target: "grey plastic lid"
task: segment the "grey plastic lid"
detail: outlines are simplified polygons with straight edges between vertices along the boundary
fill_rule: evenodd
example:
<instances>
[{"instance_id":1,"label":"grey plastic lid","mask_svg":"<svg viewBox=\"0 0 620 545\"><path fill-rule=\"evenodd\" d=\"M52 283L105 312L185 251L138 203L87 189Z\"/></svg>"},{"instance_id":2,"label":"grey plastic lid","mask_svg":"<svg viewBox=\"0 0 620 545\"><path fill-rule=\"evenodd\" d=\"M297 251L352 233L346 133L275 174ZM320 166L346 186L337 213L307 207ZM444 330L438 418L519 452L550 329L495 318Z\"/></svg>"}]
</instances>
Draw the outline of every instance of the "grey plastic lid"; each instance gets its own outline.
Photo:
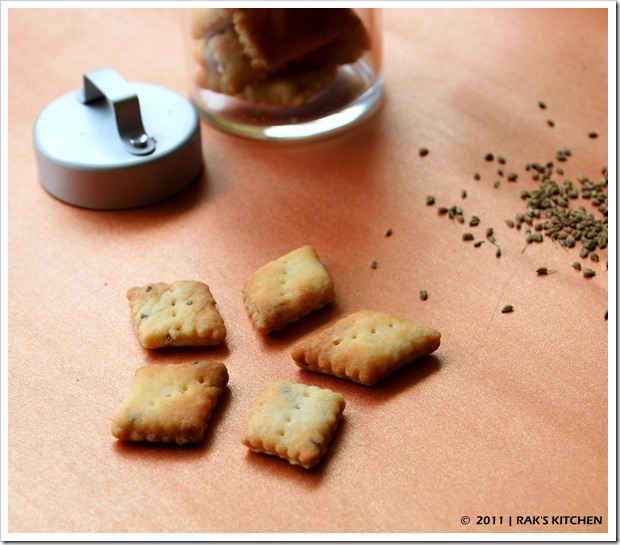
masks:
<instances>
[{"instance_id":1,"label":"grey plastic lid","mask_svg":"<svg viewBox=\"0 0 620 545\"><path fill-rule=\"evenodd\" d=\"M84 87L60 97L48 105L39 115L34 126L33 135L40 180L45 189L56 198L73 205L96 209L121 209L147 205L164 199L180 191L197 178L203 167L199 119L194 107L186 98L166 88L144 83L127 83L113 68L102 68L84 74Z\"/></svg>"}]
</instances>

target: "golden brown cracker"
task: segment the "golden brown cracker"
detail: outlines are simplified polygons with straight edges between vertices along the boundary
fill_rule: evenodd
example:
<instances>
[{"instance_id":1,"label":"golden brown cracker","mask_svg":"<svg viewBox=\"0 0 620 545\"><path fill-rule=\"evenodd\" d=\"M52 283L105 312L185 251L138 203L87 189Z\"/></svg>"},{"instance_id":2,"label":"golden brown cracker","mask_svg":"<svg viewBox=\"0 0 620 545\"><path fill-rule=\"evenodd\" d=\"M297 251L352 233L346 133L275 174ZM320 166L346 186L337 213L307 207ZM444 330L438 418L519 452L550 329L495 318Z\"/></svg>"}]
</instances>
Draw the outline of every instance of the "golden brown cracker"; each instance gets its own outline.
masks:
<instances>
[{"instance_id":1,"label":"golden brown cracker","mask_svg":"<svg viewBox=\"0 0 620 545\"><path fill-rule=\"evenodd\" d=\"M277 381L266 384L256 400L253 408L250 413L243 435L242 442L252 451L276 456L288 460L290 464L310 468L316 465L326 451L340 420L346 404L343 396L330 390L287 381Z\"/></svg>"},{"instance_id":2,"label":"golden brown cracker","mask_svg":"<svg viewBox=\"0 0 620 545\"><path fill-rule=\"evenodd\" d=\"M233 28L231 27L213 37L205 43L203 50L204 59L203 66L209 73L211 81L217 81L217 88L212 88L216 91L234 95L243 91L245 87L262 79L268 75L268 71L253 67L249 59L245 54L242 46L239 42Z\"/></svg>"},{"instance_id":3,"label":"golden brown cracker","mask_svg":"<svg viewBox=\"0 0 620 545\"><path fill-rule=\"evenodd\" d=\"M174 442L180 445L201 441L213 410L228 381L227 369L222 362L199 362L180 364L152 364L137 369L128 392L121 406L113 420L112 433L117 439L125 441Z\"/></svg>"},{"instance_id":4,"label":"golden brown cracker","mask_svg":"<svg viewBox=\"0 0 620 545\"><path fill-rule=\"evenodd\" d=\"M189 280L182 280L169 284L162 282L153 283L143 287L134 287L126 291L136 331L143 346L150 349L173 346L214 346L222 343L226 336L226 327L216 307L216 303L207 285L201 282Z\"/></svg>"},{"instance_id":5,"label":"golden brown cracker","mask_svg":"<svg viewBox=\"0 0 620 545\"><path fill-rule=\"evenodd\" d=\"M302 66L297 66L293 69L282 71L272 75L267 78L246 86L237 96L253 102L273 106L290 108L302 105L320 92L332 82L336 74L336 66L330 66L308 69Z\"/></svg>"},{"instance_id":6,"label":"golden brown cracker","mask_svg":"<svg viewBox=\"0 0 620 545\"><path fill-rule=\"evenodd\" d=\"M345 378L366 385L371 385L402 367L419 358L434 352L440 345L440 334L437 330L382 312L371 310L363 310L345 317L295 346L291 354L293 359L301 368Z\"/></svg>"},{"instance_id":7,"label":"golden brown cracker","mask_svg":"<svg viewBox=\"0 0 620 545\"><path fill-rule=\"evenodd\" d=\"M355 12L348 8L262 8L236 9L233 16L235 30L246 53L256 68L264 68L272 72L279 70L287 64L309 52L329 43L362 24Z\"/></svg>"},{"instance_id":8,"label":"golden brown cracker","mask_svg":"<svg viewBox=\"0 0 620 545\"><path fill-rule=\"evenodd\" d=\"M207 8L195 11L193 20L194 58L201 68L195 82L198 86L253 102L279 107L296 107L310 100L332 81L339 65L354 62L370 44L370 37L359 17L352 9L246 8L219 9Z\"/></svg>"},{"instance_id":9,"label":"golden brown cracker","mask_svg":"<svg viewBox=\"0 0 620 545\"><path fill-rule=\"evenodd\" d=\"M246 279L243 289L244 302L249 315L260 332L267 333L281 329L313 311L333 302L335 294L333 282L329 274L321 262L314 247L310 245L305 245L261 267Z\"/></svg>"}]
</instances>

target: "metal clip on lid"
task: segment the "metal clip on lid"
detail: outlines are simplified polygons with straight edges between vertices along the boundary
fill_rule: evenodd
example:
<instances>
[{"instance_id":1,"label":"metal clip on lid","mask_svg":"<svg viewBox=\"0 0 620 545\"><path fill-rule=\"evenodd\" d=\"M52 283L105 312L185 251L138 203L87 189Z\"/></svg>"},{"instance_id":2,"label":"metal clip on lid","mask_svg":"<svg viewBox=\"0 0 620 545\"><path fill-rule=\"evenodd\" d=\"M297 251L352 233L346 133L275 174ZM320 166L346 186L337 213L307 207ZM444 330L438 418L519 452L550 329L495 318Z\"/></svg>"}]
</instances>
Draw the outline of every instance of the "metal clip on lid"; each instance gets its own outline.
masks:
<instances>
[{"instance_id":1,"label":"metal clip on lid","mask_svg":"<svg viewBox=\"0 0 620 545\"><path fill-rule=\"evenodd\" d=\"M102 68L83 74L83 88L58 98L43 110L36 121L33 134L40 178L45 189L60 200L82 207L101 209L120 209L150 204L175 194L196 179L203 167L198 115L188 100L168 89L143 83L128 84L113 68Z\"/></svg>"},{"instance_id":2,"label":"metal clip on lid","mask_svg":"<svg viewBox=\"0 0 620 545\"><path fill-rule=\"evenodd\" d=\"M83 79L84 87L79 92L79 97L82 103L87 105L102 98L107 99L113 109L119 135L129 152L138 155L146 155L152 153L155 149L155 141L147 135L142 122L139 100L136 94L123 78L112 68L103 68L84 74Z\"/></svg>"}]
</instances>

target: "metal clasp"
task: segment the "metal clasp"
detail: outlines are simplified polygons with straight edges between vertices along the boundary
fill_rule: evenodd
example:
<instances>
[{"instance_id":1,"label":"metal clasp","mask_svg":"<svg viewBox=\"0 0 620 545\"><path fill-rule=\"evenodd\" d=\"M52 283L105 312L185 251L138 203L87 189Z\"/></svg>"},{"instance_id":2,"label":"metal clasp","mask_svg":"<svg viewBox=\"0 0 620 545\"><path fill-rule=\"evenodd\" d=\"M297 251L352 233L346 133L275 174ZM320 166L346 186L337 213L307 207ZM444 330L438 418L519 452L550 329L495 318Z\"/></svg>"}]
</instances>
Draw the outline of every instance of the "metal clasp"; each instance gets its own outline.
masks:
<instances>
[{"instance_id":1,"label":"metal clasp","mask_svg":"<svg viewBox=\"0 0 620 545\"><path fill-rule=\"evenodd\" d=\"M113 108L117 127L119 135L127 150L134 155L148 155L156 149L155 140L146 133L142 121L139 100L136 94L127 82L111 67L106 67L88 72L83 75L83 81L84 87L78 93L79 100L86 105L98 100L105 98Z\"/></svg>"}]
</instances>

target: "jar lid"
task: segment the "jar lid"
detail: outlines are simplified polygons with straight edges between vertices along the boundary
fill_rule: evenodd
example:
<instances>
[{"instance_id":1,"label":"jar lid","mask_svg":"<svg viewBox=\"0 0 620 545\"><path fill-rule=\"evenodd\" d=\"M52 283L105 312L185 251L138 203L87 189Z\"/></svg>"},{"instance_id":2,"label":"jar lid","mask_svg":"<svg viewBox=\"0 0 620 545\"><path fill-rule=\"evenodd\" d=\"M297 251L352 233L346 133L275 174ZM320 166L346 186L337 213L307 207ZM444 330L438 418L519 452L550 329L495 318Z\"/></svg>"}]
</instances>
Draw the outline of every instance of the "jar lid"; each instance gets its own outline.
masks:
<instances>
[{"instance_id":1,"label":"jar lid","mask_svg":"<svg viewBox=\"0 0 620 545\"><path fill-rule=\"evenodd\" d=\"M146 205L165 199L180 191L197 178L203 167L199 119L194 107L186 98L166 88L144 83L127 83L114 69L106 67L83 74L84 87L60 97L48 105L39 115L34 125L33 136L40 181L44 188L55 197L69 204L94 209L122 209Z\"/></svg>"}]
</instances>

